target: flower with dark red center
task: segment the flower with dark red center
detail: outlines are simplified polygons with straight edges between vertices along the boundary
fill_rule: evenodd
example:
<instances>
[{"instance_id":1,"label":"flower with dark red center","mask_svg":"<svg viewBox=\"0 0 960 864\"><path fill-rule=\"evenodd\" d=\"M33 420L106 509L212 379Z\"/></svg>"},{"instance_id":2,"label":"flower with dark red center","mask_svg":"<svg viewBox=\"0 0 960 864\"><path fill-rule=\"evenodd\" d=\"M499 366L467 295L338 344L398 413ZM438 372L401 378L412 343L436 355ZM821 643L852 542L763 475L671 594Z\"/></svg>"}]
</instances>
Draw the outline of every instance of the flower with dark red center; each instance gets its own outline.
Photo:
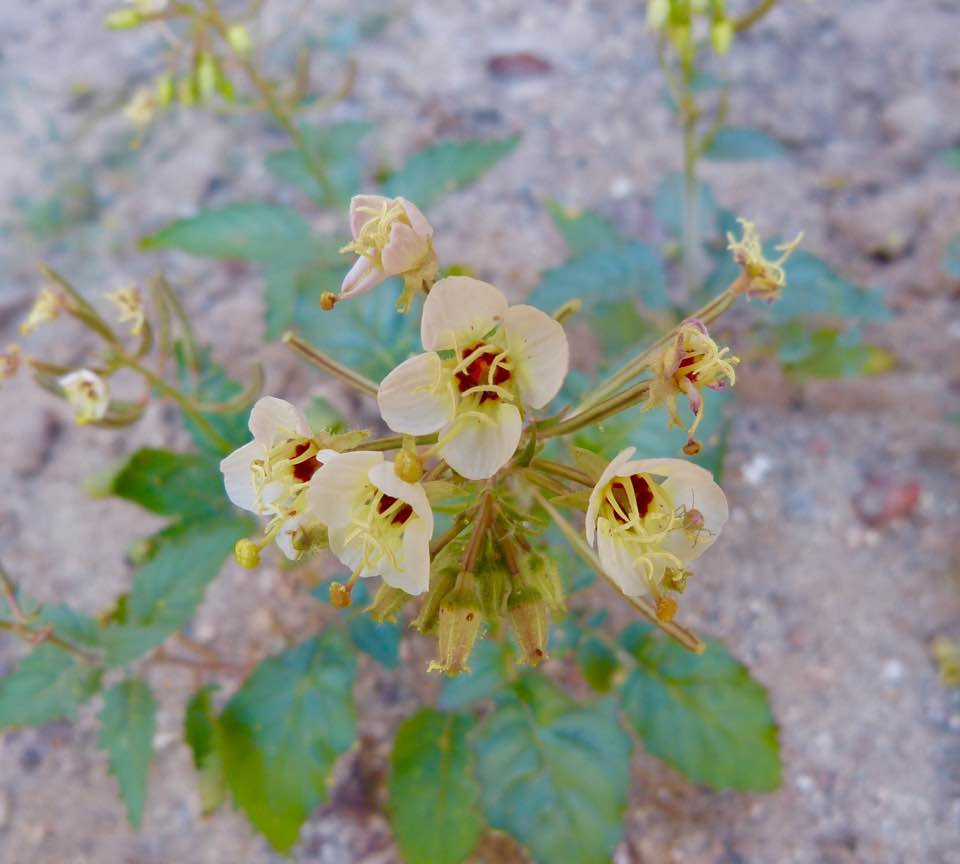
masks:
<instances>
[{"instance_id":1,"label":"flower with dark red center","mask_svg":"<svg viewBox=\"0 0 960 864\"><path fill-rule=\"evenodd\" d=\"M427 353L412 357L391 371L381 383L377 399L386 424L395 431L413 435L439 432L437 450L454 470L470 480L492 477L513 455L520 439L524 408L542 408L559 392L568 367L568 343L562 325L541 310L525 305L509 306L503 294L492 285L469 277L450 277L435 283L424 304L420 335Z\"/></svg>"}]
</instances>

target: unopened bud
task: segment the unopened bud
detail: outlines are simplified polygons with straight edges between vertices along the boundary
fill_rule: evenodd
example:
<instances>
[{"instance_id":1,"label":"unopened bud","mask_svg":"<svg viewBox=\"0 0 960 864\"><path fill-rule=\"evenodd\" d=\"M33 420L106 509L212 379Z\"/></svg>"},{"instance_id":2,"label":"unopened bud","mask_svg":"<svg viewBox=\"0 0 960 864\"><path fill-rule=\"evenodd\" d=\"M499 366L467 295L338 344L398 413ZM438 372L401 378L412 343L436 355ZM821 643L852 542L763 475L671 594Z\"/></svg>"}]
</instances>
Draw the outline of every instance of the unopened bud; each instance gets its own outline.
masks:
<instances>
[{"instance_id":1,"label":"unopened bud","mask_svg":"<svg viewBox=\"0 0 960 864\"><path fill-rule=\"evenodd\" d=\"M715 20L711 27L711 41L713 49L717 55L724 55L729 51L734 37L734 28L732 22L728 19L723 18Z\"/></svg>"},{"instance_id":2,"label":"unopened bud","mask_svg":"<svg viewBox=\"0 0 960 864\"><path fill-rule=\"evenodd\" d=\"M395 458L394 465L395 474L399 479L409 483L415 483L420 480L423 474L423 469L422 464L417 454L412 450L403 449L398 452Z\"/></svg>"},{"instance_id":3,"label":"unopened bud","mask_svg":"<svg viewBox=\"0 0 960 864\"><path fill-rule=\"evenodd\" d=\"M337 608L347 608L352 604L351 587L340 582L331 582L329 590L329 597L331 605Z\"/></svg>"},{"instance_id":4,"label":"unopened bud","mask_svg":"<svg viewBox=\"0 0 960 864\"><path fill-rule=\"evenodd\" d=\"M412 598L408 593L382 582L372 602L365 611L378 623L383 623L396 620L397 614Z\"/></svg>"},{"instance_id":5,"label":"unopened bud","mask_svg":"<svg viewBox=\"0 0 960 864\"><path fill-rule=\"evenodd\" d=\"M244 55L250 52L252 45L252 41L248 30L242 25L237 24L229 27L226 38L231 48L239 54Z\"/></svg>"},{"instance_id":6,"label":"unopened bud","mask_svg":"<svg viewBox=\"0 0 960 864\"><path fill-rule=\"evenodd\" d=\"M321 523L318 522L306 525L301 524L293 534L291 544L294 550L299 553L314 552L328 548L329 540L327 527Z\"/></svg>"},{"instance_id":7,"label":"unopened bud","mask_svg":"<svg viewBox=\"0 0 960 864\"><path fill-rule=\"evenodd\" d=\"M473 576L468 573L462 573L459 579L461 583L444 601L440 608L437 625L439 658L429 664L428 671L441 671L449 676L455 676L470 671L469 661L475 643L480 633L482 618Z\"/></svg>"},{"instance_id":8,"label":"unopened bud","mask_svg":"<svg viewBox=\"0 0 960 864\"><path fill-rule=\"evenodd\" d=\"M234 555L238 564L244 568L250 570L255 569L260 564L260 547L248 538L242 538L235 543L234 551Z\"/></svg>"},{"instance_id":9,"label":"unopened bud","mask_svg":"<svg viewBox=\"0 0 960 864\"><path fill-rule=\"evenodd\" d=\"M176 85L172 74L168 73L163 73L155 80L155 90L157 105L162 108L168 107L173 101L176 95Z\"/></svg>"},{"instance_id":10,"label":"unopened bud","mask_svg":"<svg viewBox=\"0 0 960 864\"><path fill-rule=\"evenodd\" d=\"M143 23L143 16L135 9L119 9L107 15L104 20L104 24L108 29L118 30L131 29L136 27Z\"/></svg>"},{"instance_id":11,"label":"unopened bud","mask_svg":"<svg viewBox=\"0 0 960 864\"><path fill-rule=\"evenodd\" d=\"M549 614L546 602L534 593L525 591L517 595L511 595L508 607L511 623L521 651L520 663L525 663L535 667L548 657L546 651L549 635Z\"/></svg>"},{"instance_id":12,"label":"unopened bud","mask_svg":"<svg viewBox=\"0 0 960 864\"><path fill-rule=\"evenodd\" d=\"M196 67L196 78L197 88L201 101L205 100L211 96L215 91L217 80L217 68L215 59L212 54L204 53L198 59Z\"/></svg>"},{"instance_id":13,"label":"unopened bud","mask_svg":"<svg viewBox=\"0 0 960 864\"><path fill-rule=\"evenodd\" d=\"M683 446L682 451L685 454L689 456L696 456L701 452L702 446L700 442L693 438L689 438L685 445Z\"/></svg>"},{"instance_id":14,"label":"unopened bud","mask_svg":"<svg viewBox=\"0 0 960 864\"><path fill-rule=\"evenodd\" d=\"M327 291L320 294L319 304L322 310L327 311L331 311L334 307L338 300L337 295L332 292Z\"/></svg>"},{"instance_id":15,"label":"unopened bud","mask_svg":"<svg viewBox=\"0 0 960 864\"><path fill-rule=\"evenodd\" d=\"M659 621L664 622L669 622L673 620L678 608L677 602L672 598L662 595L656 598L656 614Z\"/></svg>"},{"instance_id":16,"label":"unopened bud","mask_svg":"<svg viewBox=\"0 0 960 864\"><path fill-rule=\"evenodd\" d=\"M426 598L422 604L419 612L415 619L411 622L411 626L423 634L431 633L436 627L439 617L441 607L449 593L453 590L457 575L456 569L438 565L436 558L432 566L430 588Z\"/></svg>"}]
</instances>

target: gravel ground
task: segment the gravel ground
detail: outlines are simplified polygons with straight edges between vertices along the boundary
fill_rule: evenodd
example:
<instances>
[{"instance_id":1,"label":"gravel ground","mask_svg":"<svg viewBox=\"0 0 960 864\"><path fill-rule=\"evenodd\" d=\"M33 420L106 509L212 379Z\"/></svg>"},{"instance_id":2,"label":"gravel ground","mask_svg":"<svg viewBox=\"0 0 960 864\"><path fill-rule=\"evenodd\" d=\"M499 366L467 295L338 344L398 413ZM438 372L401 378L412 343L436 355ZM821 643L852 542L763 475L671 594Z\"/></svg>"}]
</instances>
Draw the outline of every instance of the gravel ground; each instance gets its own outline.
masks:
<instances>
[{"instance_id":1,"label":"gravel ground","mask_svg":"<svg viewBox=\"0 0 960 864\"><path fill-rule=\"evenodd\" d=\"M960 698L939 686L929 644L937 634L960 638L959 434L943 417L960 407L959 287L938 271L942 244L960 225L960 177L934 155L960 139L960 4L942 1L858 0L837 4L785 0L721 65L734 83L730 119L770 131L792 149L785 161L704 167L721 203L786 236L805 228L807 246L853 279L883 288L895 316L869 333L900 356L898 369L884 378L790 386L760 362L744 364L726 483L732 520L685 601L686 621L727 641L769 688L782 731L787 773L782 791L762 797L708 793L641 754L617 863L958 864L960 858ZM394 160L441 135L524 133L521 145L494 172L433 210L441 260L465 262L518 298L565 252L540 203L545 197L598 208L633 234L654 239L649 197L661 177L679 166L678 132L658 98L659 75L638 2L553 0L443 4L413 0L391 5L385 29L358 47L359 82L337 115L373 118L381 129L368 155ZM35 261L43 256L90 288L169 267L183 285L201 337L215 341L217 357L239 373L256 350L269 368L269 390L299 399L325 388L276 346L259 349L261 311L257 279L243 269L134 253L137 236L199 206L279 194L262 171L262 155L283 137L256 118L195 116L167 123L138 151L130 151L115 106L158 67L157 43L147 34L106 35L98 22L113 3L37 1L6 5L0 24L0 202L0 342L11 339L37 285ZM0 860L14 864L125 864L269 862L277 860L229 806L204 823L179 725L193 673L164 669L150 672L161 701L148 805L141 834L130 832L96 741L95 706L85 706L77 722L7 733L0 740ZM34 595L96 611L128 583L125 550L157 521L118 501L88 499L83 482L136 446L182 444L169 410L155 405L136 429L122 433L74 428L60 406L20 378L0 391L0 555ZM364 707L361 746L341 763L332 801L313 815L293 856L299 862L387 864L398 860L377 805L388 733L432 684L413 667L388 676L365 665L357 696ZM265 568L253 576L228 567L203 604L192 635L239 657L261 655L317 627L302 578ZM24 202L42 202L57 194L69 224L39 237L23 229ZM489 59L514 52L535 52L550 68L529 76L492 74ZM35 353L78 361L84 344L48 327L30 344ZM320 35L339 3L314 3L299 29ZM477 860L502 863L516 858L491 838ZM274 2L269 31L288 21L292 3ZM4 640L0 664L12 664L22 649ZM335 79L336 66L320 62L317 78ZM407 649L419 660L425 645L412 640Z\"/></svg>"}]
</instances>

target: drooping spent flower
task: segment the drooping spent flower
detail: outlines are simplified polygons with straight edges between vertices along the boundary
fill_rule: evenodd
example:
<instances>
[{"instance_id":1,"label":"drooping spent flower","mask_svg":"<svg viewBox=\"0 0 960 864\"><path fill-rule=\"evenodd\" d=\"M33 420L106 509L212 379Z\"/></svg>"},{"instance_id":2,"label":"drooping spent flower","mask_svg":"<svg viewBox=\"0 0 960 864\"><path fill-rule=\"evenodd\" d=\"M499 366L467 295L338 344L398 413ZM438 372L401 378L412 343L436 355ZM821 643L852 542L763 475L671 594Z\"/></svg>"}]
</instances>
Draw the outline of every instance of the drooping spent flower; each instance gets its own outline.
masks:
<instances>
[{"instance_id":1,"label":"drooping spent flower","mask_svg":"<svg viewBox=\"0 0 960 864\"><path fill-rule=\"evenodd\" d=\"M306 418L300 410L285 400L267 395L258 400L251 411L249 426L253 439L224 458L220 464L227 496L236 506L254 513L271 517L266 529L263 546L273 538L289 560L297 560L310 545L309 540L319 527L319 520L309 510L307 492L323 464L336 451L320 449Z\"/></svg>"},{"instance_id":2,"label":"drooping spent flower","mask_svg":"<svg viewBox=\"0 0 960 864\"><path fill-rule=\"evenodd\" d=\"M798 246L804 236L802 231L792 241L775 246L776 251L781 252L781 256L772 262L765 258L762 242L755 224L745 219L741 218L737 220L741 227L742 235L738 241L731 232L727 233L728 249L732 254L734 261L743 268L745 283L743 291L749 298L756 297L771 302L778 298L787 281L783 265Z\"/></svg>"},{"instance_id":3,"label":"drooping spent flower","mask_svg":"<svg viewBox=\"0 0 960 864\"><path fill-rule=\"evenodd\" d=\"M437 281L425 301L421 322L421 341L427 351L400 364L382 380L377 399L385 422L392 430L413 435L440 432L436 449L453 469L468 479L486 479L502 468L515 452L521 435L523 407L541 408L558 393L568 369L568 341L561 325L544 312L529 305L511 305L495 286L469 277L457 276Z\"/></svg>"},{"instance_id":4,"label":"drooping spent flower","mask_svg":"<svg viewBox=\"0 0 960 864\"><path fill-rule=\"evenodd\" d=\"M591 546L596 545L603 570L627 596L637 596L649 592L656 602L658 617L670 621L676 610L676 601L665 592L682 592L690 575L688 565L699 557L716 539L729 517L725 495L707 470L684 460L672 458L632 460L636 448L631 447L624 450L608 465L591 493L586 518L586 538Z\"/></svg>"},{"instance_id":5,"label":"drooping spent flower","mask_svg":"<svg viewBox=\"0 0 960 864\"><path fill-rule=\"evenodd\" d=\"M684 451L693 456L700 448L694 436L704 416L703 388L722 390L735 384L735 367L740 359L729 355L729 347L720 348L709 335L706 326L698 319L690 319L680 325L675 339L668 343L653 363L654 379L651 383L647 399L642 409L646 411L664 403L667 407L671 426L685 426L679 415L676 403L678 396L685 395L694 418L687 431L688 441Z\"/></svg>"},{"instance_id":6,"label":"drooping spent flower","mask_svg":"<svg viewBox=\"0 0 960 864\"><path fill-rule=\"evenodd\" d=\"M99 375L88 369L80 369L58 378L58 383L74 412L75 423L83 425L103 419L109 407L109 394L106 381Z\"/></svg>"},{"instance_id":7,"label":"drooping spent flower","mask_svg":"<svg viewBox=\"0 0 960 864\"><path fill-rule=\"evenodd\" d=\"M407 304L416 291L429 290L437 274L437 260L432 243L433 229L421 211L412 203L401 197L391 199L378 195L358 195L351 200L349 218L353 240L339 251L346 253L356 253L359 257L344 279L341 287L339 300L366 293L392 276L403 276L405 283L404 300Z\"/></svg>"},{"instance_id":8,"label":"drooping spent flower","mask_svg":"<svg viewBox=\"0 0 960 864\"><path fill-rule=\"evenodd\" d=\"M343 590L349 592L358 578L381 576L386 584L415 596L428 590L430 574L430 545L434 524L433 515L425 490L419 482L408 482L398 477L393 463L386 461L382 453L370 451L352 451L333 455L316 474L316 482L309 491L311 510L327 525L331 550L353 573Z\"/></svg>"},{"instance_id":9,"label":"drooping spent flower","mask_svg":"<svg viewBox=\"0 0 960 864\"><path fill-rule=\"evenodd\" d=\"M43 288L37 296L26 319L20 326L21 333L27 335L31 333L41 324L58 318L66 309L65 299L60 292L52 288Z\"/></svg>"},{"instance_id":10,"label":"drooping spent flower","mask_svg":"<svg viewBox=\"0 0 960 864\"><path fill-rule=\"evenodd\" d=\"M137 336L142 332L145 322L145 311L142 294L133 286L123 286L112 292L105 293L106 298L115 306L121 323L130 322L130 333Z\"/></svg>"}]
</instances>

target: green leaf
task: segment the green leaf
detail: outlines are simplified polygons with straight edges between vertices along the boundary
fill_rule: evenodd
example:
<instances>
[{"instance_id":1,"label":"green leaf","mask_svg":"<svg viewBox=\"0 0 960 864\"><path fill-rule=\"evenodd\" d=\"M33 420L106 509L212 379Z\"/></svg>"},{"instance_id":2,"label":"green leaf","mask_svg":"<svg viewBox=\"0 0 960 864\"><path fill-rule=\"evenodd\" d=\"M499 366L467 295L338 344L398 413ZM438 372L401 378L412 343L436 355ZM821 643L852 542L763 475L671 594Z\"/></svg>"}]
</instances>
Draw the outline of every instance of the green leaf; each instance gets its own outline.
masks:
<instances>
[{"instance_id":1,"label":"green leaf","mask_svg":"<svg viewBox=\"0 0 960 864\"><path fill-rule=\"evenodd\" d=\"M647 751L671 765L692 780L715 789L761 792L776 790L782 780L777 727L771 712L766 691L720 642L708 641L706 653L697 656L653 631L648 625L635 625L622 632L620 642L638 663L621 689L624 712L644 742Z\"/></svg>"},{"instance_id":2,"label":"green leaf","mask_svg":"<svg viewBox=\"0 0 960 864\"><path fill-rule=\"evenodd\" d=\"M195 692L187 705L184 720L184 738L191 750L195 767L198 773L201 810L204 815L209 815L219 808L225 799L226 787L219 737L218 719L215 715L212 696L218 685L206 685Z\"/></svg>"},{"instance_id":3,"label":"green leaf","mask_svg":"<svg viewBox=\"0 0 960 864\"><path fill-rule=\"evenodd\" d=\"M387 668L396 668L399 664L399 648L402 632L400 626L393 622L378 623L364 613L348 619L347 627L350 637L356 647L370 656Z\"/></svg>"},{"instance_id":4,"label":"green leaf","mask_svg":"<svg viewBox=\"0 0 960 864\"><path fill-rule=\"evenodd\" d=\"M588 311L594 303L628 300L639 301L647 308L661 309L667 306L666 283L661 259L651 247L639 242L633 242L603 251L586 253L544 273L539 284L528 297L528 302L550 312L573 298L581 299Z\"/></svg>"},{"instance_id":5,"label":"green leaf","mask_svg":"<svg viewBox=\"0 0 960 864\"><path fill-rule=\"evenodd\" d=\"M548 200L546 206L556 226L563 236L571 256L576 257L585 253L602 251L620 246L628 242L615 228L597 214L590 211L582 211L565 208L556 201Z\"/></svg>"},{"instance_id":6,"label":"green leaf","mask_svg":"<svg viewBox=\"0 0 960 864\"><path fill-rule=\"evenodd\" d=\"M786 287L779 298L769 306L771 320L777 323L783 323L797 317L816 316L843 319L881 320L890 317L880 292L866 290L844 278L822 259L802 249L795 252L786 263Z\"/></svg>"},{"instance_id":7,"label":"green leaf","mask_svg":"<svg viewBox=\"0 0 960 864\"><path fill-rule=\"evenodd\" d=\"M101 632L109 663L120 665L131 662L157 646L189 621L203 597L207 586L218 574L225 558L231 553L236 541L251 531L250 521L244 517L224 516L175 523L152 537L153 550L149 559L135 575L125 621L111 624Z\"/></svg>"},{"instance_id":8,"label":"green leaf","mask_svg":"<svg viewBox=\"0 0 960 864\"><path fill-rule=\"evenodd\" d=\"M948 275L956 279L960 279L960 234L955 234L948 242L945 248L941 266L943 271Z\"/></svg>"},{"instance_id":9,"label":"green leaf","mask_svg":"<svg viewBox=\"0 0 960 864\"><path fill-rule=\"evenodd\" d=\"M535 861L544 864L608 864L613 849L622 835L622 821L629 785L632 741L619 725L614 704L610 699L578 705L544 676L530 672L517 683L476 731L477 773L481 783L484 809L491 825L509 833L529 848Z\"/></svg>"},{"instance_id":10,"label":"green leaf","mask_svg":"<svg viewBox=\"0 0 960 864\"><path fill-rule=\"evenodd\" d=\"M775 139L765 133L750 127L726 126L720 128L711 136L703 153L704 158L719 161L738 161L779 158L786 154L784 147Z\"/></svg>"},{"instance_id":11,"label":"green leaf","mask_svg":"<svg viewBox=\"0 0 960 864\"><path fill-rule=\"evenodd\" d=\"M323 311L319 305L319 295L326 290L338 290L343 270L310 273L305 279L297 307L296 322L298 331L318 348L374 380L379 380L409 355L420 351L419 315L415 309L405 316L396 312L394 300L399 293L400 283L394 280L372 292L336 305L332 311Z\"/></svg>"},{"instance_id":12,"label":"green leaf","mask_svg":"<svg viewBox=\"0 0 960 864\"><path fill-rule=\"evenodd\" d=\"M41 725L54 720L71 718L79 704L90 698L100 688L101 674L99 669L82 663L73 655L51 644L40 644L18 664L17 670L0 680L0 728Z\"/></svg>"},{"instance_id":13,"label":"green leaf","mask_svg":"<svg viewBox=\"0 0 960 864\"><path fill-rule=\"evenodd\" d=\"M604 693L609 692L613 685L613 680L620 667L620 662L616 654L608 644L596 636L588 636L578 645L577 656L581 673L586 681L594 690Z\"/></svg>"},{"instance_id":14,"label":"green leaf","mask_svg":"<svg viewBox=\"0 0 960 864\"><path fill-rule=\"evenodd\" d=\"M800 378L837 378L878 375L892 370L896 365L896 356L886 349L864 342L856 332L844 333L830 328L799 334L792 327L780 348L780 355L784 370L790 375Z\"/></svg>"},{"instance_id":15,"label":"green leaf","mask_svg":"<svg viewBox=\"0 0 960 864\"><path fill-rule=\"evenodd\" d=\"M322 315L328 315L319 306L320 295L326 291L337 292L348 267L347 259L338 252L343 242L333 237L321 236L314 241L309 254L277 259L268 263L265 270L266 286L266 339L278 339L285 330L295 326L303 332L308 332L311 326L302 320L304 315L310 320L323 321Z\"/></svg>"},{"instance_id":16,"label":"green leaf","mask_svg":"<svg viewBox=\"0 0 960 864\"><path fill-rule=\"evenodd\" d=\"M311 170L309 161L302 151L294 148L276 151L269 155L266 162L267 168L275 177L293 184L319 204L333 206L345 206L349 201L363 186L362 167L357 154L361 140L373 130L373 124L363 121L347 121L328 127L301 126L309 152L325 171L335 198L330 200L325 189Z\"/></svg>"},{"instance_id":17,"label":"green leaf","mask_svg":"<svg viewBox=\"0 0 960 864\"><path fill-rule=\"evenodd\" d=\"M105 693L101 719L100 745L108 754L111 771L117 779L121 794L126 804L129 821L134 828L140 828L146 795L149 768L153 750L153 739L155 724L156 703L148 685L140 678L131 678L117 684Z\"/></svg>"},{"instance_id":18,"label":"green leaf","mask_svg":"<svg viewBox=\"0 0 960 864\"><path fill-rule=\"evenodd\" d=\"M217 460L205 455L176 453L162 449L142 448L129 456L113 477L109 492L161 515L189 517L221 513L229 509L224 493Z\"/></svg>"},{"instance_id":19,"label":"green leaf","mask_svg":"<svg viewBox=\"0 0 960 864\"><path fill-rule=\"evenodd\" d=\"M403 722L397 731L392 754L389 784L389 813L394 835L407 864L459 864L466 859L477 842L484 825L477 808L479 790L472 768L472 760L466 737L475 723L470 715L448 714L424 708Z\"/></svg>"},{"instance_id":20,"label":"green leaf","mask_svg":"<svg viewBox=\"0 0 960 864\"><path fill-rule=\"evenodd\" d=\"M658 186L654 197L653 208L655 216L669 235L675 238L681 237L683 232L683 215L684 181L683 174L673 173L665 178ZM712 187L702 182L699 186L699 227L702 238L714 236L718 210L716 200Z\"/></svg>"},{"instance_id":21,"label":"green leaf","mask_svg":"<svg viewBox=\"0 0 960 864\"><path fill-rule=\"evenodd\" d=\"M142 248L150 250L173 249L204 257L258 261L275 260L292 251L301 249L310 243L310 229L299 213L291 208L263 203L231 204L223 208L202 211L194 216L178 220L141 240Z\"/></svg>"},{"instance_id":22,"label":"green leaf","mask_svg":"<svg viewBox=\"0 0 960 864\"><path fill-rule=\"evenodd\" d=\"M301 826L315 807L326 798L328 781L336 759L355 742L355 710L352 694L356 659L340 638L327 633L262 662L230 701L220 719L221 738L225 773L234 801L276 850L286 853L295 843Z\"/></svg>"},{"instance_id":23,"label":"green leaf","mask_svg":"<svg viewBox=\"0 0 960 864\"><path fill-rule=\"evenodd\" d=\"M419 152L407 160L402 167L388 177L384 184L384 193L389 196L404 196L422 209L427 209L445 194L474 182L484 175L493 165L511 151L519 141L519 135L496 140L470 140L459 142L442 142Z\"/></svg>"},{"instance_id":24,"label":"green leaf","mask_svg":"<svg viewBox=\"0 0 960 864\"><path fill-rule=\"evenodd\" d=\"M461 708L494 696L498 692L508 683L508 670L510 659L510 649L507 644L489 639L477 641L470 660L471 671L454 677L445 677L442 682L442 688L436 704L441 708L450 710Z\"/></svg>"}]
</instances>

